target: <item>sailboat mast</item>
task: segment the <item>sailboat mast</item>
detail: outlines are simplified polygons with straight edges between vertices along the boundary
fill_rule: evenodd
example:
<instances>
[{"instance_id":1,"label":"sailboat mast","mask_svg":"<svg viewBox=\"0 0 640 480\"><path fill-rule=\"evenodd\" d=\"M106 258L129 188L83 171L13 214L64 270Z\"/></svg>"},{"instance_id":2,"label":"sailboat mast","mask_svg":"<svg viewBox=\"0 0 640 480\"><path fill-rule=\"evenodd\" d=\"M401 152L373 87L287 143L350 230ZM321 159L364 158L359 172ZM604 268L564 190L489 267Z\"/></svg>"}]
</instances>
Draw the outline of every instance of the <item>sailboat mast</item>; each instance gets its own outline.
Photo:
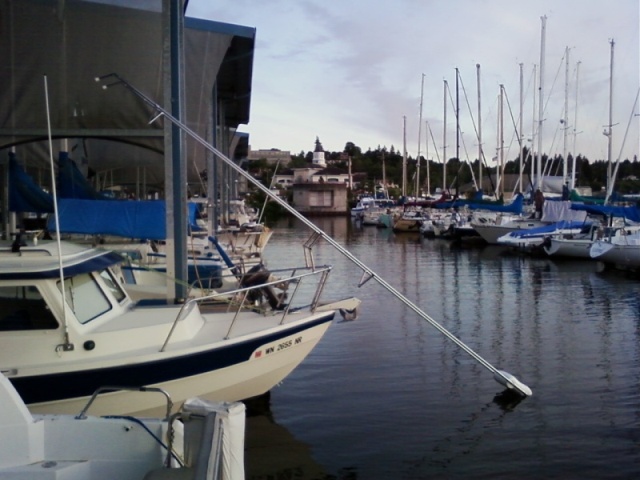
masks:
<instances>
[{"instance_id":1,"label":"sailboat mast","mask_svg":"<svg viewBox=\"0 0 640 480\"><path fill-rule=\"evenodd\" d=\"M518 136L520 140L519 142L520 152L519 160L520 164L519 171L519 177L518 184L520 192L524 192L523 181L523 168L524 160L523 162L524 152L523 145L524 145L523 122L523 107L524 103L523 88L524 81L523 80L523 63L519 63L520 83L520 100L519 123L519 131Z\"/></svg>"},{"instance_id":2,"label":"sailboat mast","mask_svg":"<svg viewBox=\"0 0 640 480\"><path fill-rule=\"evenodd\" d=\"M478 160L479 164L478 167L478 171L479 187L481 192L483 192L483 162L482 139L482 127L481 104L481 91L480 68L480 64L476 64L477 82L477 91L478 99L477 103L478 113Z\"/></svg>"},{"instance_id":3,"label":"sailboat mast","mask_svg":"<svg viewBox=\"0 0 640 480\"><path fill-rule=\"evenodd\" d=\"M612 185L610 185L612 178L612 137L613 115L613 76L614 54L614 41L612 38L610 41L611 50L610 57L610 74L609 97L609 120L608 129L605 133L608 138L608 152L607 156L608 160L607 173L607 192L612 191Z\"/></svg>"},{"instance_id":4,"label":"sailboat mast","mask_svg":"<svg viewBox=\"0 0 640 480\"><path fill-rule=\"evenodd\" d=\"M406 197L406 191L407 169L407 160L406 137L406 116L403 116L403 153L402 176L402 193L403 197Z\"/></svg>"},{"instance_id":5,"label":"sailboat mast","mask_svg":"<svg viewBox=\"0 0 640 480\"><path fill-rule=\"evenodd\" d=\"M577 165L577 152L576 148L577 132L578 105L579 76L579 68L581 63L579 60L576 65L576 76L575 99L574 113L573 132L573 145L572 149L574 158L573 157L573 162L571 176L571 189L575 188L576 173Z\"/></svg>"},{"instance_id":6,"label":"sailboat mast","mask_svg":"<svg viewBox=\"0 0 640 480\"><path fill-rule=\"evenodd\" d=\"M543 88L544 84L544 66L545 48L546 16L541 16L541 43L540 60L539 83L539 91L538 134L538 148L536 166L536 184L539 189L543 190L542 163L542 128L544 108Z\"/></svg>"},{"instance_id":7,"label":"sailboat mast","mask_svg":"<svg viewBox=\"0 0 640 480\"><path fill-rule=\"evenodd\" d=\"M535 164L534 153L534 143L536 138L537 120L536 114L537 84L537 65L534 63L532 76L533 80L533 89L532 122L531 143L531 147L528 156L531 160L530 172L530 176L537 185ZM533 190L532 195L533 197Z\"/></svg>"},{"instance_id":8,"label":"sailboat mast","mask_svg":"<svg viewBox=\"0 0 640 480\"><path fill-rule=\"evenodd\" d=\"M504 85L500 84L499 112L499 140L500 182L500 192L504 195L505 187L505 171L504 148L504 125L503 121L504 113L503 114L504 106Z\"/></svg>"},{"instance_id":9,"label":"sailboat mast","mask_svg":"<svg viewBox=\"0 0 640 480\"><path fill-rule=\"evenodd\" d=\"M444 80L444 114L443 137L443 186L442 188L443 194L446 190L446 166L447 160L446 156L447 146L447 90L448 84L446 80Z\"/></svg>"},{"instance_id":10,"label":"sailboat mast","mask_svg":"<svg viewBox=\"0 0 640 480\"><path fill-rule=\"evenodd\" d=\"M420 164L421 132L423 107L424 81L425 74L423 72L421 83L421 89L420 106L419 115L418 140L417 159L416 182L416 198L420 197Z\"/></svg>"},{"instance_id":11,"label":"sailboat mast","mask_svg":"<svg viewBox=\"0 0 640 480\"><path fill-rule=\"evenodd\" d=\"M385 154L383 150L382 155L382 167L383 185L385 196L385 198L388 198L388 191L386 181L386 171L385 158Z\"/></svg>"},{"instance_id":12,"label":"sailboat mast","mask_svg":"<svg viewBox=\"0 0 640 480\"><path fill-rule=\"evenodd\" d=\"M565 99L564 108L563 131L563 185L568 179L568 169L567 146L568 124L568 104L569 82L569 56L570 50L568 46L566 47L565 80Z\"/></svg>"},{"instance_id":13,"label":"sailboat mast","mask_svg":"<svg viewBox=\"0 0 640 480\"><path fill-rule=\"evenodd\" d=\"M456 159L459 165L458 170L460 172L460 166L459 143L460 132L459 113L459 70L456 66L456 113L455 111L456 118ZM456 196L460 195L459 194L459 175L457 172L455 177L456 181Z\"/></svg>"},{"instance_id":14,"label":"sailboat mast","mask_svg":"<svg viewBox=\"0 0 640 480\"><path fill-rule=\"evenodd\" d=\"M426 175L427 193L427 197L430 197L430 169L429 162L430 164L429 155L429 143L428 139L429 137L428 133L430 129L429 128L429 124L427 120L425 123L425 146L426 148L425 153Z\"/></svg>"}]
</instances>

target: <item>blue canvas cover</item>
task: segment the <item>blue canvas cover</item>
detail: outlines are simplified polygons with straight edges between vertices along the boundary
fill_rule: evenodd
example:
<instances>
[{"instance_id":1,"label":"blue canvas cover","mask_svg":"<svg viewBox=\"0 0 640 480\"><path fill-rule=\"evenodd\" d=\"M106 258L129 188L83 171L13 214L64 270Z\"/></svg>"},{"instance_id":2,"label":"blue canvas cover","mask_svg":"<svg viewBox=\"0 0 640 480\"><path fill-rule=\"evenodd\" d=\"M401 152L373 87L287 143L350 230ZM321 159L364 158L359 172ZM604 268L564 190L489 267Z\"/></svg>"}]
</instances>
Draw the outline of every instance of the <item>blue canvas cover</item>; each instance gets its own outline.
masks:
<instances>
[{"instance_id":1,"label":"blue canvas cover","mask_svg":"<svg viewBox=\"0 0 640 480\"><path fill-rule=\"evenodd\" d=\"M58 190L57 192L58 198L68 198L104 200L109 198L97 192L84 176L78 168L75 162L68 157L68 152L59 151L58 165L59 169L58 176Z\"/></svg>"},{"instance_id":2,"label":"blue canvas cover","mask_svg":"<svg viewBox=\"0 0 640 480\"><path fill-rule=\"evenodd\" d=\"M621 206L614 206L596 205L576 203L571 203L571 210L585 211L590 214L603 215L610 217L624 218L636 223L640 223L640 210L635 206L629 206L625 207Z\"/></svg>"},{"instance_id":3,"label":"blue canvas cover","mask_svg":"<svg viewBox=\"0 0 640 480\"><path fill-rule=\"evenodd\" d=\"M53 212L53 197L48 193L41 189L27 173L23 169L18 162L14 152L9 152L9 211L16 212L49 213Z\"/></svg>"},{"instance_id":4,"label":"blue canvas cover","mask_svg":"<svg viewBox=\"0 0 640 480\"><path fill-rule=\"evenodd\" d=\"M566 230L581 229L586 226L590 226L591 222L565 221L558 222L533 228L514 231L509 233L509 236L517 238L522 238L543 236L546 234L552 234L559 230Z\"/></svg>"},{"instance_id":5,"label":"blue canvas cover","mask_svg":"<svg viewBox=\"0 0 640 480\"><path fill-rule=\"evenodd\" d=\"M143 201L66 199L60 198L58 202L60 225L59 232L66 233L97 235L113 235L126 238L156 240L166 240L166 203L162 200ZM195 229L196 203L188 203L190 228ZM56 230L54 217L50 216L48 223L48 228L51 232Z\"/></svg>"}]
</instances>

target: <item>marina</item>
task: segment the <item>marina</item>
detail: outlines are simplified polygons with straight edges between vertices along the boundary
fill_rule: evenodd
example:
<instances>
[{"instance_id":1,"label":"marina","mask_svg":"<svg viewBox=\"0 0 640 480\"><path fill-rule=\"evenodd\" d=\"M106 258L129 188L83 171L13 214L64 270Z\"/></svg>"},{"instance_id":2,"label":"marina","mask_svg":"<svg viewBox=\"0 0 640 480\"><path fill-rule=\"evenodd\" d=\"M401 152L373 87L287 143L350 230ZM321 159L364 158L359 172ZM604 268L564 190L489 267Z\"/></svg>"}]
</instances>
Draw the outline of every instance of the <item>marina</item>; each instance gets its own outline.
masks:
<instances>
[{"instance_id":1,"label":"marina","mask_svg":"<svg viewBox=\"0 0 640 480\"><path fill-rule=\"evenodd\" d=\"M640 311L637 279L615 271L597 272L595 261L560 260L516 254L501 246L456 249L451 242L393 233L390 229L360 228L346 218L321 218L313 221L374 269L385 272L386 279L488 360L507 368L530 386L534 394L521 401L502 400L503 389L464 353L373 282L357 289L361 274L323 243L314 250L318 259L335 264L334 273L341 281L334 284L342 293L355 293L364 302L356 322L335 322L313 352L279 387L272 389L267 410L247 419L247 478L337 478L341 479L436 478L634 478L640 471L638 449L640 400L639 381L640 348L638 338ZM296 254L290 243L308 237L308 231L290 219L278 223L267 253L271 259ZM256 437L271 432L267 446L255 444ZM270 458L271 469L260 469L263 458Z\"/></svg>"},{"instance_id":2,"label":"marina","mask_svg":"<svg viewBox=\"0 0 640 480\"><path fill-rule=\"evenodd\" d=\"M640 474L640 302L638 290L640 202L612 191L620 159L604 186L594 183L578 190L575 172L589 163L567 155L567 85L565 89L563 173L552 172L551 152L542 163L543 88L546 16L541 17L539 108L536 161L519 133L519 180L507 177L505 149L496 150L495 176L482 170L484 151L478 150L478 180L469 161L472 183L464 181L460 154L459 69L456 73L456 161L446 155L448 82L444 82L442 174L430 181L428 152L425 158L427 197L422 191L420 146L415 160L407 152L405 115L403 152L378 148L381 158L349 141L342 152L325 151L317 134L314 153L293 155L272 148L275 170L264 157L252 164L248 125L253 88L256 29L188 15L188 1L166 0L126 6L117 1L0 2L11 28L3 30L5 120L0 138L0 362L1 432L4 445L0 465L15 478L89 478L213 478L354 480L409 478L634 478ZM221 425L219 404L239 410L235 429ZM613 169L611 108L608 129L608 167ZM225 430L233 430L234 452L226 452ZM393 194L389 194L385 160L394 173ZM522 133L523 71L520 63L520 129ZM604 196L601 206L595 204L592 185ZM525 185L525 149L532 174ZM382 160L382 185L376 180L378 160ZM480 116L480 64L476 64ZM552 248L574 258L551 257ZM275 176L283 157L287 170ZM611 84L613 80L613 43L611 39ZM227 455L235 464L225 473ZM623 181L638 181L626 172Z\"/></svg>"}]
</instances>

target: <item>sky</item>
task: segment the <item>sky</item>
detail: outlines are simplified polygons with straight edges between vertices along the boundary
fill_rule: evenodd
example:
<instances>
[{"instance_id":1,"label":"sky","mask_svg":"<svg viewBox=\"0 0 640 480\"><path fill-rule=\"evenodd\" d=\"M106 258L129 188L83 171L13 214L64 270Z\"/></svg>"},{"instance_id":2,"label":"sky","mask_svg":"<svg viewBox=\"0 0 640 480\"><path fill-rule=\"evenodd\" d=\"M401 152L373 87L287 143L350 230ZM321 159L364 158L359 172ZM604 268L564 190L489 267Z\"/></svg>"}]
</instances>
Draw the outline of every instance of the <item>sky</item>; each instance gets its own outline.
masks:
<instances>
[{"instance_id":1,"label":"sky","mask_svg":"<svg viewBox=\"0 0 640 480\"><path fill-rule=\"evenodd\" d=\"M442 157L453 158L458 148L462 160L478 158L479 137L488 163L503 144L505 160L518 157L518 135L522 97L522 134L526 146L549 155L581 154L591 161L608 158L608 137L602 133L608 129L611 103L611 160L631 158L639 153L640 107L635 104L640 85L640 2L636 0L242 0L189 0L188 16L256 28L250 121L238 129L249 134L251 149L285 149L293 153L313 151L317 136L326 151L343 151L348 141L365 150L386 147L402 152L404 143L410 157L421 155L440 162ZM459 112L460 136L456 136L456 104ZM540 117L540 92L543 99L543 113ZM501 118L503 135L498 135Z\"/></svg>"}]
</instances>

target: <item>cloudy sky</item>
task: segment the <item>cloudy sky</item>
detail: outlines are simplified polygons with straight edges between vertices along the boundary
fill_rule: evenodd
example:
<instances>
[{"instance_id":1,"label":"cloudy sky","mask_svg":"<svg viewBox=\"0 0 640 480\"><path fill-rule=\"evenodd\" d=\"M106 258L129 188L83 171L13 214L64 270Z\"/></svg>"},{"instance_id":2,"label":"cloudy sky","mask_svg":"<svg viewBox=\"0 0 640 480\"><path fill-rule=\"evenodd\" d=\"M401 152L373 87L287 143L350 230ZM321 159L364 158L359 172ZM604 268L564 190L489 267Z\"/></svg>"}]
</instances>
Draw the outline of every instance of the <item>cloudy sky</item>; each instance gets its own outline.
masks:
<instances>
[{"instance_id":1,"label":"cloudy sky","mask_svg":"<svg viewBox=\"0 0 640 480\"><path fill-rule=\"evenodd\" d=\"M256 38L250 122L240 130L248 132L252 149L276 148L294 153L313 150L316 135L327 151L342 151L349 141L365 150L384 146L402 150L405 118L408 155L415 157L418 151L436 160L444 151L445 80L448 84L447 103L447 157L456 156L456 67L459 72L457 93L460 116L460 158L478 158L478 68L479 64L482 141L487 160L497 155L500 85L504 85L503 115L505 158L516 158L518 153L516 133L520 112L520 64L523 72L523 131L526 141L536 151L539 104L533 93L540 87L539 72L544 65L543 94L542 151L562 155L566 139L568 152L586 155L590 160L607 158L607 138L603 133L609 123L611 40L615 42L613 50L613 157L631 158L638 153L639 116L632 114L640 82L639 0L234 0L190 0L187 15L256 28ZM566 96L568 101L566 130L563 122ZM540 62L542 37L545 43L544 62ZM542 36L542 16L546 16L546 29ZM569 46L568 89L566 53ZM422 96L422 118L419 122Z\"/></svg>"}]
</instances>

